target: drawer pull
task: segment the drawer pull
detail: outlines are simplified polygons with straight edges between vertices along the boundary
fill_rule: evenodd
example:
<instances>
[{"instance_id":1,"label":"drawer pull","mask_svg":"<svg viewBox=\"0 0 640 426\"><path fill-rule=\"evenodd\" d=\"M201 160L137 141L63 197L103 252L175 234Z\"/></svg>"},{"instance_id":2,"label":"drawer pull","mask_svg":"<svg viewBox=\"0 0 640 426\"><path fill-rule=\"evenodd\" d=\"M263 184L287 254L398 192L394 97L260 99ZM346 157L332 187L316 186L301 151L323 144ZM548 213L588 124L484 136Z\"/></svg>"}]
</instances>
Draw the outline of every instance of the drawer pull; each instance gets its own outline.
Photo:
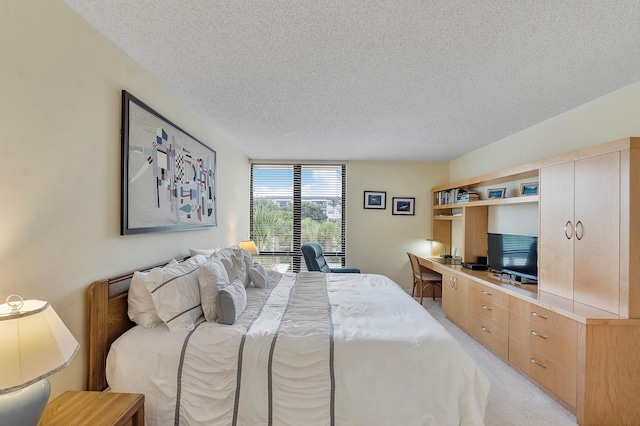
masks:
<instances>
[{"instance_id":1,"label":"drawer pull","mask_svg":"<svg viewBox=\"0 0 640 426\"><path fill-rule=\"evenodd\" d=\"M544 364L536 360L532 357L530 357L530 361L535 364L543 368L547 368L548 367Z\"/></svg>"},{"instance_id":2,"label":"drawer pull","mask_svg":"<svg viewBox=\"0 0 640 426\"><path fill-rule=\"evenodd\" d=\"M536 317L543 319L548 319L548 317L544 315L539 314L534 311L531 311L531 314Z\"/></svg>"},{"instance_id":3,"label":"drawer pull","mask_svg":"<svg viewBox=\"0 0 640 426\"><path fill-rule=\"evenodd\" d=\"M482 290L482 294L490 296L492 296L492 293L485 290Z\"/></svg>"},{"instance_id":4,"label":"drawer pull","mask_svg":"<svg viewBox=\"0 0 640 426\"><path fill-rule=\"evenodd\" d=\"M539 337L546 340L547 338L547 336L537 333L535 330L531 329L530 328L530 333L535 336Z\"/></svg>"},{"instance_id":5,"label":"drawer pull","mask_svg":"<svg viewBox=\"0 0 640 426\"><path fill-rule=\"evenodd\" d=\"M481 326L481 329L486 332L491 333L493 332L489 329L483 326Z\"/></svg>"},{"instance_id":6,"label":"drawer pull","mask_svg":"<svg viewBox=\"0 0 640 426\"><path fill-rule=\"evenodd\" d=\"M482 308L489 311L492 311L492 308L489 307L483 304L482 303Z\"/></svg>"}]
</instances>

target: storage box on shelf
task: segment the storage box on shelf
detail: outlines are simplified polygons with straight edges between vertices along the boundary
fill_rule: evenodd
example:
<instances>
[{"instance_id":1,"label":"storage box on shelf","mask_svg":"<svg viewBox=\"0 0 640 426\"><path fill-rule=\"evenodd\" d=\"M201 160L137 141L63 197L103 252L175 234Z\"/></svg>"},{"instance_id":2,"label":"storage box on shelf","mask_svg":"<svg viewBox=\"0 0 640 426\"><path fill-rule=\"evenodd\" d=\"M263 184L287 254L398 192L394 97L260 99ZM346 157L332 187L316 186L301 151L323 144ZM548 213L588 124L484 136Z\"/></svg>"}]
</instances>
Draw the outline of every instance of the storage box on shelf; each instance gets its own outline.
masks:
<instances>
[{"instance_id":1,"label":"storage box on shelf","mask_svg":"<svg viewBox=\"0 0 640 426\"><path fill-rule=\"evenodd\" d=\"M462 261L475 262L477 256L486 256L486 238L489 207L527 203L539 203L539 286L520 286L502 281L488 272L466 270L459 266L442 264L436 259L422 259L424 265L443 275L443 310L450 319L573 411L580 425L633 424L640 416L640 371L637 357L640 352L640 262L634 261L640 257L640 227L631 225L640 221L640 138L629 138L557 156L541 161L433 188L433 237L451 246L452 223L462 224ZM514 196L511 189L506 198L439 204L442 199L459 201L462 190L472 189L482 195L485 188L508 187L522 180L539 181L540 195Z\"/></svg>"}]
</instances>

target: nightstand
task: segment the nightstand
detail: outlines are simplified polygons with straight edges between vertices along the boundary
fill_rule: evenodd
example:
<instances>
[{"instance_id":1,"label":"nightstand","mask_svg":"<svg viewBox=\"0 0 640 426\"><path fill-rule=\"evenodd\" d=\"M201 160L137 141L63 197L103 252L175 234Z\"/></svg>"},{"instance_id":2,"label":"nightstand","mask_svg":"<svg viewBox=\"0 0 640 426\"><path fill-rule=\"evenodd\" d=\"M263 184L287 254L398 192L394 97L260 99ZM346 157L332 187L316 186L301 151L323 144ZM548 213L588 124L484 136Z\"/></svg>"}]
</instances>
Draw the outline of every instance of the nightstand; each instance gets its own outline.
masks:
<instances>
[{"instance_id":1,"label":"nightstand","mask_svg":"<svg viewBox=\"0 0 640 426\"><path fill-rule=\"evenodd\" d=\"M127 426L144 426L144 395L140 394L107 392L75 391L69 391L64 393L47 405L38 426L49 426L53 425L68 426L92 425Z\"/></svg>"}]
</instances>

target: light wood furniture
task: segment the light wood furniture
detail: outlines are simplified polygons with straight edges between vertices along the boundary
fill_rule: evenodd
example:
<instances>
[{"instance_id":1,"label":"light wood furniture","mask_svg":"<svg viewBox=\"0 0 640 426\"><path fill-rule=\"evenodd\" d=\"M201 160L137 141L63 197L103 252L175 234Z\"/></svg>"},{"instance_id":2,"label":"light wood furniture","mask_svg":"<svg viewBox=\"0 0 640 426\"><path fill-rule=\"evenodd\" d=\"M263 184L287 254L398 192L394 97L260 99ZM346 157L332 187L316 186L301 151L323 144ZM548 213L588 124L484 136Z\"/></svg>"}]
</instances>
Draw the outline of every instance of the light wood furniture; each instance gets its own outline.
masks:
<instances>
[{"instance_id":1,"label":"light wood furniture","mask_svg":"<svg viewBox=\"0 0 640 426\"><path fill-rule=\"evenodd\" d=\"M40 426L91 426L98 425L121 426L144 426L144 395L123 393L75 391L67 391L48 404L39 423Z\"/></svg>"},{"instance_id":2,"label":"light wood furniture","mask_svg":"<svg viewBox=\"0 0 640 426\"><path fill-rule=\"evenodd\" d=\"M443 276L443 310L447 317L575 413L580 425L614 425L635 424L640 416L640 408L635 401L640 400L640 247L640 155L640 138L629 138L557 156L544 160L433 188L433 237L451 246L451 223L462 222L462 261L475 262L475 256L486 256L487 210L494 207L533 203L539 205L539 285L515 285L485 271L472 271L453 265L445 265L438 259L420 259L421 263ZM442 192L472 188L482 195L486 187L509 187L507 198L473 201L457 204L437 205ZM520 196L512 189L524 181L539 181L539 195ZM465 283L466 295L447 283Z\"/></svg>"},{"instance_id":3,"label":"light wood furniture","mask_svg":"<svg viewBox=\"0 0 640 426\"><path fill-rule=\"evenodd\" d=\"M430 289L433 300L436 298L436 289L440 288L440 296L442 292L442 285L441 276L424 267L424 266L420 264L418 258L415 254L407 252L412 269L413 284L412 291L412 298L415 294L416 288L419 288L420 303L422 304L424 293L426 289Z\"/></svg>"}]
</instances>

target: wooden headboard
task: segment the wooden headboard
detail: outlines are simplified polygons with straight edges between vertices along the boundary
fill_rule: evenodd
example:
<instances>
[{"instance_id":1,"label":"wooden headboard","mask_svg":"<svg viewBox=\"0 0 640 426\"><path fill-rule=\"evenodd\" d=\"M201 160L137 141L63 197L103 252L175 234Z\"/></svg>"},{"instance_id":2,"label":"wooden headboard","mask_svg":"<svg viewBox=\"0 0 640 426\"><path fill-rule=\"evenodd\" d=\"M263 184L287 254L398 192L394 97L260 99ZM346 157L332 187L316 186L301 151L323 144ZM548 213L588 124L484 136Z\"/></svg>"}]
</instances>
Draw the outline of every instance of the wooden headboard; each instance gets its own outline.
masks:
<instances>
[{"instance_id":1,"label":"wooden headboard","mask_svg":"<svg viewBox=\"0 0 640 426\"><path fill-rule=\"evenodd\" d=\"M128 317L128 290L134 271L126 274L111 278L95 281L89 287L87 292L88 342L89 347L88 366L88 391L102 391L108 387L106 379L106 358L111 345L118 337L135 325ZM139 269L136 271L148 271L154 268L166 265L168 261L157 265ZM181 262L188 257L176 259Z\"/></svg>"}]
</instances>

